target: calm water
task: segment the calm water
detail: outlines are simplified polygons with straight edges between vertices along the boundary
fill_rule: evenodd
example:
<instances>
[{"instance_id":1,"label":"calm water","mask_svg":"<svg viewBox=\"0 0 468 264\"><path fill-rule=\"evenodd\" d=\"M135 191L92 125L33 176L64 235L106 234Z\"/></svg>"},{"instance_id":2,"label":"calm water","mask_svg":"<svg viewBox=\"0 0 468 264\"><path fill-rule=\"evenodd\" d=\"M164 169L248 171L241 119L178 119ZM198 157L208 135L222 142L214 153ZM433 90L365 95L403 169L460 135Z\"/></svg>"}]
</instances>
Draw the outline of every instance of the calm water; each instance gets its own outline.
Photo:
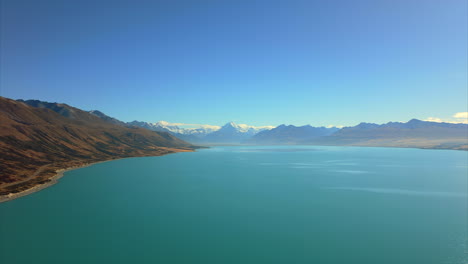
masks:
<instances>
[{"instance_id":1,"label":"calm water","mask_svg":"<svg viewBox=\"0 0 468 264\"><path fill-rule=\"evenodd\" d=\"M214 264L231 263L242 264L277 263L292 264L299 263L446 264L467 264L467 194L468 152L454 151L381 148L309 147L221 147L160 157L126 159L104 163L66 173L57 185L29 196L0 205L0 263L191 263Z\"/></svg>"}]
</instances>

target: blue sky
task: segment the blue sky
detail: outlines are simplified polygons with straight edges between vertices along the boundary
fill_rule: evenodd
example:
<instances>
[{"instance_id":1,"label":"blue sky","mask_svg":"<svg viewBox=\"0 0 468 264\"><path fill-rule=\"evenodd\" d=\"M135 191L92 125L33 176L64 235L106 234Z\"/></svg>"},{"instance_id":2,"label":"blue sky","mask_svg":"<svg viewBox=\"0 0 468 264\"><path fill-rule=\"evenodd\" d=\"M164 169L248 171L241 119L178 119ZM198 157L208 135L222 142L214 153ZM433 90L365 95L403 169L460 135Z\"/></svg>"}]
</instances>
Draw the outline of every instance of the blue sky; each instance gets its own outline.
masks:
<instances>
[{"instance_id":1,"label":"blue sky","mask_svg":"<svg viewBox=\"0 0 468 264\"><path fill-rule=\"evenodd\" d=\"M229 121L256 125L303 124L322 125L354 125L362 121L380 123L430 117L447 119L457 112L467 112L467 0L366 0L208 1L144 1L1 0L0 71L0 95L15 99L36 99L66 103L86 110L97 109L124 121L140 120L147 121L165 120L175 122L221 125Z\"/></svg>"}]
</instances>

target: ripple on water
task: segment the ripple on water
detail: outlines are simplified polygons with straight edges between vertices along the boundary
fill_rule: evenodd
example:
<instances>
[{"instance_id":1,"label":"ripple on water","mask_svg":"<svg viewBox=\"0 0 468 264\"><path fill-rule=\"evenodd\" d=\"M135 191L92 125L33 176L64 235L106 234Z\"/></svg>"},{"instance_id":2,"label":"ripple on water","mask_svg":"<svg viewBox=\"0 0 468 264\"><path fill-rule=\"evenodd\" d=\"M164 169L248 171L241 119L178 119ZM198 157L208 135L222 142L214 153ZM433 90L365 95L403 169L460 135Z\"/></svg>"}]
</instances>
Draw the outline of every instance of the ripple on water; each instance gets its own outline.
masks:
<instances>
[{"instance_id":1,"label":"ripple on water","mask_svg":"<svg viewBox=\"0 0 468 264\"><path fill-rule=\"evenodd\" d=\"M355 191L360 191L377 193L392 194L408 195L423 196L430 196L447 197L451 197L466 198L468 194L464 193L448 192L426 191L419 191L403 189L378 188L371 188L349 187L329 187L324 189L334 190Z\"/></svg>"},{"instance_id":2,"label":"ripple on water","mask_svg":"<svg viewBox=\"0 0 468 264\"><path fill-rule=\"evenodd\" d=\"M357 170L333 170L333 172L343 173L350 174L365 174L370 173L369 171Z\"/></svg>"}]
</instances>

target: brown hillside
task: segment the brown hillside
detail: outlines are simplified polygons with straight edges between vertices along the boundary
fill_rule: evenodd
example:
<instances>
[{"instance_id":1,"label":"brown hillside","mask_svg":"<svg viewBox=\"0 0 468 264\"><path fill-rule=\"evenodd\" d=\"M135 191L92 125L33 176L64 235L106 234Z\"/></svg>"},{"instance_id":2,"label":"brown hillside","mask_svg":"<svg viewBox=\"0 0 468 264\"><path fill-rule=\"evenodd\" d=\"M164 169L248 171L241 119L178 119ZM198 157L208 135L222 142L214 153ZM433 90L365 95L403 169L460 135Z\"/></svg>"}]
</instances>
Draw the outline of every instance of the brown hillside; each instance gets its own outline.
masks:
<instances>
[{"instance_id":1,"label":"brown hillside","mask_svg":"<svg viewBox=\"0 0 468 264\"><path fill-rule=\"evenodd\" d=\"M54 175L56 170L68 167L81 165L88 163L126 157L154 156L181 151L191 151L191 145L165 132L156 132L141 128L121 126L107 122L98 117L87 112L64 104L53 104L61 111L57 112L43 107L33 107L22 102L0 97L0 195L23 190L47 181L49 177Z\"/></svg>"}]
</instances>

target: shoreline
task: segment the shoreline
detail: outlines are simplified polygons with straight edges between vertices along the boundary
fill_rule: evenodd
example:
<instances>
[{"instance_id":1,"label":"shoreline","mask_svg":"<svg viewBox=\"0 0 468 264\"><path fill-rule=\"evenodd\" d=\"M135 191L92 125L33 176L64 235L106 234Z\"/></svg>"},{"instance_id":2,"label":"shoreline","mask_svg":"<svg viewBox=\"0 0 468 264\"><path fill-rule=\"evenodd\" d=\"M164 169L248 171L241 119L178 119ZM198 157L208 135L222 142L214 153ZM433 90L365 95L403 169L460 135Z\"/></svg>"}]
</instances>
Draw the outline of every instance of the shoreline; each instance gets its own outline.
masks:
<instances>
[{"instance_id":1,"label":"shoreline","mask_svg":"<svg viewBox=\"0 0 468 264\"><path fill-rule=\"evenodd\" d=\"M41 191L42 190L52 186L58 183L61 178L63 177L65 172L71 171L77 169L88 167L99 163L102 163L116 160L123 159L124 158L120 158L118 159L114 159L94 162L85 164L86 165L78 166L67 167L65 168L56 170L56 174L54 176L50 177L48 182L34 186L26 190L19 192L15 193L11 193L7 195L0 195L0 203L5 203L30 194Z\"/></svg>"},{"instance_id":2,"label":"shoreline","mask_svg":"<svg viewBox=\"0 0 468 264\"><path fill-rule=\"evenodd\" d=\"M183 151L172 152L154 156L145 156L125 157L99 161L88 163L80 166L76 166L68 167L56 170L54 175L48 179L49 181L45 183L36 185L30 188L20 192L7 194L8 195L0 195L0 204L14 200L42 190L52 186L58 183L61 178L63 177L66 172L71 171L77 169L88 167L96 164L129 158L152 157L157 157L172 154L184 152L192 152L193 151L181 150Z\"/></svg>"}]
</instances>

